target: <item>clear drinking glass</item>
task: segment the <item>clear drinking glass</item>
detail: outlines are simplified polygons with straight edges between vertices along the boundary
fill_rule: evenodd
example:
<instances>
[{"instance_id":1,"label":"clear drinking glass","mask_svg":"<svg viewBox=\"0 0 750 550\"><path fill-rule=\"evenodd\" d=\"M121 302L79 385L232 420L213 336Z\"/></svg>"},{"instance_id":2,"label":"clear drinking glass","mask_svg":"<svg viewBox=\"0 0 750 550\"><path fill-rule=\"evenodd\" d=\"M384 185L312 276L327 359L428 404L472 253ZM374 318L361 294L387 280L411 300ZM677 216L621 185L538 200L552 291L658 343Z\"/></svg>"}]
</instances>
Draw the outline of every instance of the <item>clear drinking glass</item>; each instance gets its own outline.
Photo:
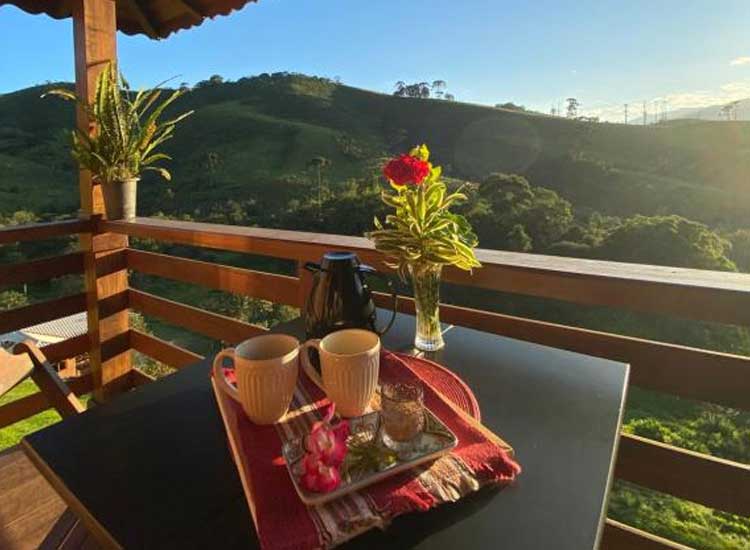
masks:
<instances>
[{"instance_id":1,"label":"clear drinking glass","mask_svg":"<svg viewBox=\"0 0 750 550\"><path fill-rule=\"evenodd\" d=\"M382 438L385 445L394 451L402 452L411 450L414 441L424 429L424 394L422 386L417 383L384 383L381 388L381 413L383 433Z\"/></svg>"}]
</instances>

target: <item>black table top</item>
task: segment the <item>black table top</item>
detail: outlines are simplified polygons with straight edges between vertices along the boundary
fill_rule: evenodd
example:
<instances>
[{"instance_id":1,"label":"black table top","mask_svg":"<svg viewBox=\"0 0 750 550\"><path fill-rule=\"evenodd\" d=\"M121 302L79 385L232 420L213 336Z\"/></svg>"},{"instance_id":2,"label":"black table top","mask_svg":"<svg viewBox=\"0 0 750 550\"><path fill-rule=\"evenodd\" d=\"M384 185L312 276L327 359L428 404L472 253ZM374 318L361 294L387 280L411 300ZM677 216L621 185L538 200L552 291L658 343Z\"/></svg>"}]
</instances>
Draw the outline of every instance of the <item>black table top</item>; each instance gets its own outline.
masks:
<instances>
[{"instance_id":1,"label":"black table top","mask_svg":"<svg viewBox=\"0 0 750 550\"><path fill-rule=\"evenodd\" d=\"M347 544L351 548L484 548L582 550L596 547L604 519L628 377L628 365L522 342L460 327L449 327L445 334L446 348L431 357L458 373L474 391L481 406L483 423L512 444L524 471L514 485L501 491L485 490L469 498L426 513L400 517L386 532L372 531ZM86 412L28 436L23 443L33 459L71 507L108 534L124 548L220 548L225 549L258 548L258 544L209 381L209 362L204 361ZM401 314L383 343L392 350L410 350L415 319ZM301 323L290 323L279 330L299 335Z\"/></svg>"}]
</instances>

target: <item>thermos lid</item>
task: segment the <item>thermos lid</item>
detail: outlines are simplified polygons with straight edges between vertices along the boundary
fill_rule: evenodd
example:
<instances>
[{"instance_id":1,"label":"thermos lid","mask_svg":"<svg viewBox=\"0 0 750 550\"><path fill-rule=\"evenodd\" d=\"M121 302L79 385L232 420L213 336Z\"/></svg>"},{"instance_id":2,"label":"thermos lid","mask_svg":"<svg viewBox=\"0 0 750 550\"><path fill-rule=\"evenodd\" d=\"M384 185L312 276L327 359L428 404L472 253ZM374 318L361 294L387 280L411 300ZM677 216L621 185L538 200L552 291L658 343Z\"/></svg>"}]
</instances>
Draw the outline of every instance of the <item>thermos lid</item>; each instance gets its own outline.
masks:
<instances>
[{"instance_id":1,"label":"thermos lid","mask_svg":"<svg viewBox=\"0 0 750 550\"><path fill-rule=\"evenodd\" d=\"M324 260L329 261L350 261L354 260L357 256L353 252L343 251L335 251L331 252L326 252L324 255Z\"/></svg>"}]
</instances>

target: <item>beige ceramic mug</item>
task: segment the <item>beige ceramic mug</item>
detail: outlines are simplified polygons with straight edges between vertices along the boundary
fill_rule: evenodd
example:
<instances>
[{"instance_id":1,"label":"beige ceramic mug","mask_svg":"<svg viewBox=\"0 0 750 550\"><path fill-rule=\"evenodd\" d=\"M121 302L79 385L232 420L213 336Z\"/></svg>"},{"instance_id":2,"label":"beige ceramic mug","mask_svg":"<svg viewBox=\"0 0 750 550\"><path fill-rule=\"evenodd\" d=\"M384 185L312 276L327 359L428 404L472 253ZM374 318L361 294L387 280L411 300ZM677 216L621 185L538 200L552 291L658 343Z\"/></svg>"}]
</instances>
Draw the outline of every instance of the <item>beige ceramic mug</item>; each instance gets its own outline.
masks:
<instances>
[{"instance_id":1,"label":"beige ceramic mug","mask_svg":"<svg viewBox=\"0 0 750 550\"><path fill-rule=\"evenodd\" d=\"M380 338L373 332L360 329L344 329L330 334L321 340L311 340L302 345L301 359L304 370L314 383L320 387L335 404L337 412L345 417L361 416L365 413L374 395L379 378ZM322 377L310 362L308 352L312 346L319 351Z\"/></svg>"},{"instance_id":2,"label":"beige ceramic mug","mask_svg":"<svg viewBox=\"0 0 750 550\"><path fill-rule=\"evenodd\" d=\"M298 375L300 343L295 337L281 334L267 334L244 341L235 348L231 348L221 351L214 360L213 368L215 381L226 393L240 403L248 417L257 424L265 425L274 423L280 420L288 410L295 388ZM236 379L236 388L227 382L222 370L223 361L227 356L233 360Z\"/></svg>"}]
</instances>

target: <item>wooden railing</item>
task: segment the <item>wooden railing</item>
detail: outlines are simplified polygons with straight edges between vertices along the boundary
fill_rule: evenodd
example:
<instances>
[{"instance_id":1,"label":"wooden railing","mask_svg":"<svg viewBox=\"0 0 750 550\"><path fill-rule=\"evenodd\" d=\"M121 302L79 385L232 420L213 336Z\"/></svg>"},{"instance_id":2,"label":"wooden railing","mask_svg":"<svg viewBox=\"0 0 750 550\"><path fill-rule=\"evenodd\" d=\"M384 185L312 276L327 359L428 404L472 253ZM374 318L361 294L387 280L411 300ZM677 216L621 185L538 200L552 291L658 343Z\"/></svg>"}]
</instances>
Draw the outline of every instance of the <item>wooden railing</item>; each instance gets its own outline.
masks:
<instances>
[{"instance_id":1,"label":"wooden railing","mask_svg":"<svg viewBox=\"0 0 750 550\"><path fill-rule=\"evenodd\" d=\"M10 265L0 265L0 288L47 280L66 275L83 275L84 267L83 256L79 251L54 257ZM0 334L4 334L43 322L50 321L87 310L86 294L80 293L6 311L0 312ZM77 234L91 231L92 224L88 221L72 220L68 221L8 227L0 230L0 245L8 245L16 242L40 240ZM48 409L49 405L41 393L38 392L0 406L0 429ZM45 347L44 352L52 363L87 353L90 347L88 335L80 335ZM92 387L91 377L84 376L71 381L71 388L79 395L89 392Z\"/></svg>"},{"instance_id":2,"label":"wooden railing","mask_svg":"<svg viewBox=\"0 0 750 550\"><path fill-rule=\"evenodd\" d=\"M614 307L637 312L658 313L674 317L750 327L750 275L481 250L477 253L484 267L472 275L447 269L446 280L454 284L583 304ZM301 307L311 281L302 266L332 249L354 250L363 260L383 270L383 258L366 239L352 237L139 218L132 222L98 222L93 231L295 261L298 276L279 275L127 248L124 260L128 270ZM750 411L750 358L590 330L445 304L440 315L446 322L568 350L630 363L633 386ZM750 516L750 466L622 433L615 477L735 514ZM126 307L212 339L235 343L266 329L131 288L114 300L113 311ZM198 354L132 329L112 342L102 343L103 355L131 348L178 369L201 358ZM676 544L608 519L602 548L682 548ZM31 307L0 314L0 327L24 322L45 308ZM0 281L6 284L31 276L37 270L1 268ZM46 264L55 274L77 269L81 266L68 256ZM35 407L0 408L0 427ZM65 312L80 307L80 297L67 297L57 303ZM400 311L413 312L413 299L400 299ZM147 383L147 378L133 370L132 384ZM99 316L103 316L107 301L99 303ZM385 306L385 296L378 295L375 300ZM87 229L79 224L68 231ZM14 236L26 235L14 228Z\"/></svg>"}]
</instances>

